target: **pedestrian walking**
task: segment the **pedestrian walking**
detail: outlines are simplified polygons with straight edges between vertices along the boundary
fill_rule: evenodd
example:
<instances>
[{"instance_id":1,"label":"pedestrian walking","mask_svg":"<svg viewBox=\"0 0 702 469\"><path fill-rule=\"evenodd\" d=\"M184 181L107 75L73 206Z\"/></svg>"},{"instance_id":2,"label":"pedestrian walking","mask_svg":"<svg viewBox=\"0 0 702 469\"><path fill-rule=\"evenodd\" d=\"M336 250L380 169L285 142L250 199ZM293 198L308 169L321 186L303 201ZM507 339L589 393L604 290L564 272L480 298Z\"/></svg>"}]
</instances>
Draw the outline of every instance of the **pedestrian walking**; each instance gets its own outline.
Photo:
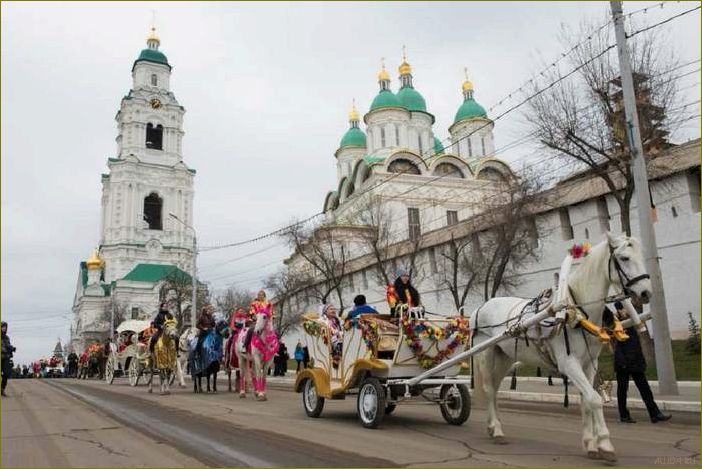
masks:
<instances>
[{"instance_id":1,"label":"pedestrian walking","mask_svg":"<svg viewBox=\"0 0 702 469\"><path fill-rule=\"evenodd\" d=\"M1 338L2 342L1 351L1 395L6 396L6 389L8 381L12 373L13 364L12 359L13 354L17 349L11 344L10 339L7 333L8 325L6 322L2 321L1 326Z\"/></svg>"},{"instance_id":2,"label":"pedestrian walking","mask_svg":"<svg viewBox=\"0 0 702 469\"><path fill-rule=\"evenodd\" d=\"M294 352L294 358L297 362L297 366L296 373L300 373L300 367L304 359L304 351L300 341L298 341Z\"/></svg>"},{"instance_id":3,"label":"pedestrian walking","mask_svg":"<svg viewBox=\"0 0 702 469\"><path fill-rule=\"evenodd\" d=\"M304 368L309 368L310 362L310 357L309 350L307 346L303 346L303 362Z\"/></svg>"},{"instance_id":4,"label":"pedestrian walking","mask_svg":"<svg viewBox=\"0 0 702 469\"><path fill-rule=\"evenodd\" d=\"M617 381L617 394L619 415L621 423L637 423L631 416L626 404L630 377L634 382L645 404L652 423L670 420L671 416L662 413L655 402L651 389L645 375L646 363L641 347L639 336L634 327L625 329L630 339L615 343L614 364ZM607 310L604 317L605 323L613 323L614 319L625 320L628 315L622 304L618 301L615 305L617 319L610 311L607 315Z\"/></svg>"}]
</instances>

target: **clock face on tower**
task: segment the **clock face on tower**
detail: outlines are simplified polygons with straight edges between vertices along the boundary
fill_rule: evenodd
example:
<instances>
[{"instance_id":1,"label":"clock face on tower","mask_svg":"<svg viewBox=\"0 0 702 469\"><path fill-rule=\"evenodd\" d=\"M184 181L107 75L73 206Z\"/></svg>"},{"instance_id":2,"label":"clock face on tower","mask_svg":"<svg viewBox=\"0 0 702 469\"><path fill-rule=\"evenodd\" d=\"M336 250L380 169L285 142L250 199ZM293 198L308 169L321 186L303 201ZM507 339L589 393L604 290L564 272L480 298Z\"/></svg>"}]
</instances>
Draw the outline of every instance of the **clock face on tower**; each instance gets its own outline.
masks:
<instances>
[{"instance_id":1,"label":"clock face on tower","mask_svg":"<svg viewBox=\"0 0 702 469\"><path fill-rule=\"evenodd\" d=\"M155 98L150 101L150 103L152 108L155 109L159 109L162 105L161 101L159 99Z\"/></svg>"}]
</instances>

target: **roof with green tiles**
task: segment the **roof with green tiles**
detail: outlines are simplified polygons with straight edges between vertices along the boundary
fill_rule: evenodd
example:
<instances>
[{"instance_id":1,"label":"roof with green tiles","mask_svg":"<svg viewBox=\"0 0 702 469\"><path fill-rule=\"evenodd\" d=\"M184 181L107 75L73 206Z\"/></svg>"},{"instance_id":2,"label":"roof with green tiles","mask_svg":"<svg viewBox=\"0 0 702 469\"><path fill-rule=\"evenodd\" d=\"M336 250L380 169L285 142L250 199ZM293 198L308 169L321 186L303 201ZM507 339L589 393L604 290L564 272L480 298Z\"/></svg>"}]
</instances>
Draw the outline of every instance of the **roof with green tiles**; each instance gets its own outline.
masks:
<instances>
[{"instance_id":1,"label":"roof with green tiles","mask_svg":"<svg viewBox=\"0 0 702 469\"><path fill-rule=\"evenodd\" d=\"M177 267L178 266L170 265L152 264L142 263L134 267L123 279L124 280L142 282L156 283L170 276L176 275L184 280L186 282L192 281L190 275Z\"/></svg>"}]
</instances>

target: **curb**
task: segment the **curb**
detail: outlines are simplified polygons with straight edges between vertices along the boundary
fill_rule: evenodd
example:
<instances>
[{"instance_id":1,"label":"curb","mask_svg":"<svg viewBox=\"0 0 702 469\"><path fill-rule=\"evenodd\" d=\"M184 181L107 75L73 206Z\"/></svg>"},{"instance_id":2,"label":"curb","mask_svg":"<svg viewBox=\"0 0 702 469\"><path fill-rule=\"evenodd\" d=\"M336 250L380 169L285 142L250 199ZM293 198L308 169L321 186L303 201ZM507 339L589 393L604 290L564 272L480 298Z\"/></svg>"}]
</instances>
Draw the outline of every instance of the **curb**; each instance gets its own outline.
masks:
<instances>
[{"instance_id":1,"label":"curb","mask_svg":"<svg viewBox=\"0 0 702 469\"><path fill-rule=\"evenodd\" d=\"M531 392L507 391L498 391L498 398L514 401L551 403L563 404L564 394L558 394ZM680 401L662 400L656 399L656 402L661 410L669 411L694 412L699 413L701 408L700 402L690 401ZM627 407L635 409L646 409L644 402L640 399L632 398L627 398ZM581 398L579 394L569 394L569 403L580 405ZM617 408L617 398L613 398L610 402L604 404L605 407Z\"/></svg>"},{"instance_id":2,"label":"curb","mask_svg":"<svg viewBox=\"0 0 702 469\"><path fill-rule=\"evenodd\" d=\"M554 393L530 392L503 390L498 392L498 398L511 401L550 403L563 404L564 392ZM701 403L698 401L684 401L655 399L661 411L693 412L701 413ZM294 380L289 378L269 377L267 381L270 386L276 389L292 391ZM645 405L641 399L633 398L627 398L627 407L634 409L646 409ZM580 405L580 394L569 394L569 403ZM614 396L611 401L603 405L606 407L617 408L617 400ZM517 378L520 380L547 381L547 378L542 378L533 377L529 378ZM692 386L699 385L699 382L679 382L684 386Z\"/></svg>"}]
</instances>

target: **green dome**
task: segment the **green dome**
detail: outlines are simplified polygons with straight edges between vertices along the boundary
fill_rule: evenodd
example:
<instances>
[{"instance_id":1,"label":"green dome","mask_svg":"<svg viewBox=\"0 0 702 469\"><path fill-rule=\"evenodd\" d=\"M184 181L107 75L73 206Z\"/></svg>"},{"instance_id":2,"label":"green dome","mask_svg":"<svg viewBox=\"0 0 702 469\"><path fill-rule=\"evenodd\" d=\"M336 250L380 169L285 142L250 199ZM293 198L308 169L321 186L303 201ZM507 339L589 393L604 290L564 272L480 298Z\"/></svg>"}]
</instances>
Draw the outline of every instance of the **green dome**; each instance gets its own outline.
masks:
<instances>
[{"instance_id":1,"label":"green dome","mask_svg":"<svg viewBox=\"0 0 702 469\"><path fill-rule=\"evenodd\" d=\"M465 100L457 112L455 118L454 123L468 119L476 118L478 117L487 118L487 114L484 108L475 101L475 100L471 98Z\"/></svg>"},{"instance_id":2,"label":"green dome","mask_svg":"<svg viewBox=\"0 0 702 469\"><path fill-rule=\"evenodd\" d=\"M400 108L404 107L396 95L389 90L383 90L374 98L369 111L373 111L377 109L395 107Z\"/></svg>"},{"instance_id":3,"label":"green dome","mask_svg":"<svg viewBox=\"0 0 702 469\"><path fill-rule=\"evenodd\" d=\"M345 134L342 139L340 143L340 148L351 147L366 147L366 135L360 128L356 127L351 127Z\"/></svg>"},{"instance_id":4,"label":"green dome","mask_svg":"<svg viewBox=\"0 0 702 469\"><path fill-rule=\"evenodd\" d=\"M445 150L439 138L435 136L434 137L434 150L435 154L443 154Z\"/></svg>"},{"instance_id":5,"label":"green dome","mask_svg":"<svg viewBox=\"0 0 702 469\"><path fill-rule=\"evenodd\" d=\"M411 111L421 111L426 112L426 104L425 100L420 93L416 91L413 87L409 86L405 86L398 91L397 95L396 95L403 107L405 107Z\"/></svg>"},{"instance_id":6,"label":"green dome","mask_svg":"<svg viewBox=\"0 0 702 469\"><path fill-rule=\"evenodd\" d=\"M146 61L162 64L169 66L167 58L163 53L157 50L148 48L142 50L139 56L135 62Z\"/></svg>"}]
</instances>

